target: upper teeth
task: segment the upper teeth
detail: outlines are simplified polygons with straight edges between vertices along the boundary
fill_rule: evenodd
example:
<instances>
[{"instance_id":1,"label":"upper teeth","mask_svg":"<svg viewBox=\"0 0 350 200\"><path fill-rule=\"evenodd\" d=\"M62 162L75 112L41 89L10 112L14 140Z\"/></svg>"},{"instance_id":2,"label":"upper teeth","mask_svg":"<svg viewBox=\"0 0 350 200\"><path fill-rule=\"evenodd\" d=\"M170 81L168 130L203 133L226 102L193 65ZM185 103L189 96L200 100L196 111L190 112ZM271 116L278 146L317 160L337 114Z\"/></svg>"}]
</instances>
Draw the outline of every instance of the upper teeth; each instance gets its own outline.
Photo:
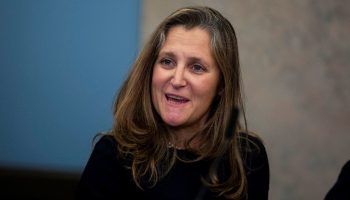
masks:
<instances>
[{"instance_id":1,"label":"upper teeth","mask_svg":"<svg viewBox=\"0 0 350 200\"><path fill-rule=\"evenodd\" d=\"M169 98L177 99L178 100L182 100L183 98L178 96L172 95L168 95Z\"/></svg>"}]
</instances>

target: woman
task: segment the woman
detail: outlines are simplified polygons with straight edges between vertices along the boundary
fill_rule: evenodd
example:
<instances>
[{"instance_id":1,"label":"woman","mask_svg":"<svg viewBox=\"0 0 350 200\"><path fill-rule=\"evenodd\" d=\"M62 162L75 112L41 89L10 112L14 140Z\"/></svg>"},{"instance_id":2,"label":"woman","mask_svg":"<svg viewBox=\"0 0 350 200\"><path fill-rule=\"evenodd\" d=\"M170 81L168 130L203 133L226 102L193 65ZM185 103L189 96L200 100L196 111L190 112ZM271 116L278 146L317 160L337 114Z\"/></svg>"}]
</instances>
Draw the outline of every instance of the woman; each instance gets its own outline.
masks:
<instances>
[{"instance_id":1,"label":"woman","mask_svg":"<svg viewBox=\"0 0 350 200\"><path fill-rule=\"evenodd\" d=\"M135 62L115 101L113 129L97 142L82 175L78 190L78 196L82 198L116 199L124 197L130 199L248 199L268 200L269 178L269 169L267 155L261 140L247 131L241 92L241 79L237 43L233 26L218 11L207 7L187 7L178 10L167 17L157 28ZM242 113L245 127L230 121L231 111L238 107ZM227 127L234 126L233 130Z\"/></svg>"}]
</instances>

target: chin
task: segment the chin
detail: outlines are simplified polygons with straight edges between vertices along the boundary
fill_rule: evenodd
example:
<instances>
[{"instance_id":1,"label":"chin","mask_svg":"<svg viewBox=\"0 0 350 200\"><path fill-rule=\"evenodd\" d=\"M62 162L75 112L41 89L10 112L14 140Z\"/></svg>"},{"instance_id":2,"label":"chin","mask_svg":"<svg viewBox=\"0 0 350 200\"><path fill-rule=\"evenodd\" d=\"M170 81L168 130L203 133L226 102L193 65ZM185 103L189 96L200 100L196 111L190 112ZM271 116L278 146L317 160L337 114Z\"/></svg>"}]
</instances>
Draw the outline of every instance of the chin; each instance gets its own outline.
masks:
<instances>
[{"instance_id":1,"label":"chin","mask_svg":"<svg viewBox=\"0 0 350 200\"><path fill-rule=\"evenodd\" d=\"M169 126L173 127L177 127L182 125L182 123L173 121L165 121L165 123Z\"/></svg>"},{"instance_id":2,"label":"chin","mask_svg":"<svg viewBox=\"0 0 350 200\"><path fill-rule=\"evenodd\" d=\"M173 127L177 127L182 125L185 123L181 120L177 119L165 119L164 122L168 125Z\"/></svg>"}]
</instances>

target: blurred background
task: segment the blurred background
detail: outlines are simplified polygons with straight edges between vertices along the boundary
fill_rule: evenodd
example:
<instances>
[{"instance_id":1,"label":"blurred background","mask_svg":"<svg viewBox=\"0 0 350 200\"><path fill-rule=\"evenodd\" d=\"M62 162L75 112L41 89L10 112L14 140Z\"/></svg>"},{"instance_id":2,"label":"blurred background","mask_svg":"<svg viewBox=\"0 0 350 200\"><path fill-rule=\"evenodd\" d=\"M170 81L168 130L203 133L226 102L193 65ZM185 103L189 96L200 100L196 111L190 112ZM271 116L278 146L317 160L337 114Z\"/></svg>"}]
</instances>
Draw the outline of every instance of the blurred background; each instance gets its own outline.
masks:
<instances>
[{"instance_id":1,"label":"blurred background","mask_svg":"<svg viewBox=\"0 0 350 200\"><path fill-rule=\"evenodd\" d=\"M71 195L92 149L92 139L97 132L111 129L113 98L144 42L162 19L178 8L189 5L207 5L219 10L235 27L238 40L245 94L248 124L250 129L260 134L264 141L269 156L271 176L270 200L312 200L323 199L336 180L341 168L350 157L350 25L350 1L302 0L289 1L229 0L176 0L88 1L0 0L0 168L0 183L5 185L0 190L11 191L12 186L20 186L23 195L58 197L57 190L66 191L66 200ZM47 185L46 194L42 188L37 195L35 186ZM24 189L32 184L32 189Z\"/></svg>"},{"instance_id":2,"label":"blurred background","mask_svg":"<svg viewBox=\"0 0 350 200\"><path fill-rule=\"evenodd\" d=\"M112 104L115 94L119 87L138 52L140 29L141 5L139 0L118 1L70 0L0 0L0 123L0 197L7 195L23 197L32 197L36 199L67 199L72 198L73 189L92 150L92 139L96 132L110 130L112 120Z\"/></svg>"}]
</instances>

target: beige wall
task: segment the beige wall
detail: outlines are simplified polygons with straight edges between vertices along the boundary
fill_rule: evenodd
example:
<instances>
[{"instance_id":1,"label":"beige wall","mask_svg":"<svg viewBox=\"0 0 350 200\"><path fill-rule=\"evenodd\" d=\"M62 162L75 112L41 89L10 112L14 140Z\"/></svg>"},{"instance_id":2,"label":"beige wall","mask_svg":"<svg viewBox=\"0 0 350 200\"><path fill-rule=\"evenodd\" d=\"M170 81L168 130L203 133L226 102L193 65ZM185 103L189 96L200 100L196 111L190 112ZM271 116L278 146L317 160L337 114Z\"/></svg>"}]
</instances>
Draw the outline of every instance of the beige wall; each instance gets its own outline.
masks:
<instances>
[{"instance_id":1,"label":"beige wall","mask_svg":"<svg viewBox=\"0 0 350 200\"><path fill-rule=\"evenodd\" d=\"M259 133L265 141L269 156L271 173L270 200L310 200L323 199L326 193L334 183L342 166L350 157L350 17L350 1L344 0L277 0L218 0L196 1L144 0L143 5L143 12L142 16L143 24L141 37L142 41L146 38L161 20L177 8L187 5L207 5L217 9L232 22L237 32L247 104L247 112L250 128Z\"/></svg>"}]
</instances>

